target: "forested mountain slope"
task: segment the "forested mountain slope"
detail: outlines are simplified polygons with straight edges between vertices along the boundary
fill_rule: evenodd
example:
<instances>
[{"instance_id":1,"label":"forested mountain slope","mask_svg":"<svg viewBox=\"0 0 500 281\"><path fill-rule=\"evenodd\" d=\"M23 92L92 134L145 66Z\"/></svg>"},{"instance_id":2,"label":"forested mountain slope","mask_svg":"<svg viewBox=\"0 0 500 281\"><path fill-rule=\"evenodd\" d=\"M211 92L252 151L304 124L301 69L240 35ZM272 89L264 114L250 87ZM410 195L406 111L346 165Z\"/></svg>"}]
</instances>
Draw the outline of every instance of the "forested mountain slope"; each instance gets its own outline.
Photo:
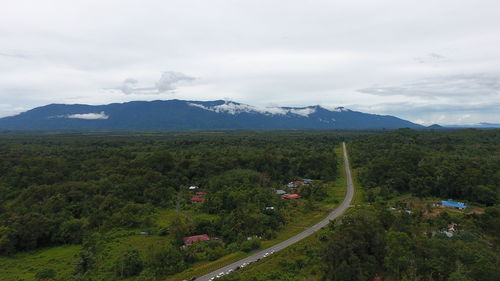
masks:
<instances>
[{"instance_id":1,"label":"forested mountain slope","mask_svg":"<svg viewBox=\"0 0 500 281\"><path fill-rule=\"evenodd\" d=\"M230 101L199 101L167 100L150 102L140 101L93 106L89 105L77 105L53 104L36 108L15 116L0 118L0 130L203 130L226 129L263 129L268 130L305 129L386 129L409 128L423 128L423 126L392 116L370 114L354 111L341 107L329 109L321 106L291 107L257 107Z\"/></svg>"}]
</instances>

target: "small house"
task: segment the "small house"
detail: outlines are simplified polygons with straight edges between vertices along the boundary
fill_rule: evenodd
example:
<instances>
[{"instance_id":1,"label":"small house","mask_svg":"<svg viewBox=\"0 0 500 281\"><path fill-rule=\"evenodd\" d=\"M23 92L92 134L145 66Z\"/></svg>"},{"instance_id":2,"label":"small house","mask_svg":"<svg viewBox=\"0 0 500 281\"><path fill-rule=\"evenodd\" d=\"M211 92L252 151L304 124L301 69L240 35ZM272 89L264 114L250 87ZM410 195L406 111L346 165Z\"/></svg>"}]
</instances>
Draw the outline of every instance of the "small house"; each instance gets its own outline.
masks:
<instances>
[{"instance_id":1,"label":"small house","mask_svg":"<svg viewBox=\"0 0 500 281\"><path fill-rule=\"evenodd\" d=\"M288 183L286 186L289 188L294 188L298 186L296 185L292 182Z\"/></svg>"},{"instance_id":2,"label":"small house","mask_svg":"<svg viewBox=\"0 0 500 281\"><path fill-rule=\"evenodd\" d=\"M199 197L195 196L191 198L190 201L193 204L197 203L201 203L204 202L204 198Z\"/></svg>"},{"instance_id":3,"label":"small house","mask_svg":"<svg viewBox=\"0 0 500 281\"><path fill-rule=\"evenodd\" d=\"M295 186L304 185L304 181L294 181L293 184L297 185Z\"/></svg>"},{"instance_id":4,"label":"small house","mask_svg":"<svg viewBox=\"0 0 500 281\"><path fill-rule=\"evenodd\" d=\"M274 207L272 206L267 206L269 207L265 207L265 210L274 210Z\"/></svg>"},{"instance_id":5,"label":"small house","mask_svg":"<svg viewBox=\"0 0 500 281\"><path fill-rule=\"evenodd\" d=\"M304 184L310 184L314 181L312 179L303 179Z\"/></svg>"},{"instance_id":6,"label":"small house","mask_svg":"<svg viewBox=\"0 0 500 281\"><path fill-rule=\"evenodd\" d=\"M300 195L296 194L285 194L287 195L283 195L282 198L285 199L300 199L301 197Z\"/></svg>"},{"instance_id":7,"label":"small house","mask_svg":"<svg viewBox=\"0 0 500 281\"><path fill-rule=\"evenodd\" d=\"M201 196L206 195L206 192L200 192L202 191L194 193L198 196Z\"/></svg>"},{"instance_id":8,"label":"small house","mask_svg":"<svg viewBox=\"0 0 500 281\"><path fill-rule=\"evenodd\" d=\"M276 190L276 194L281 195L283 195L287 193L286 191L282 190Z\"/></svg>"},{"instance_id":9,"label":"small house","mask_svg":"<svg viewBox=\"0 0 500 281\"><path fill-rule=\"evenodd\" d=\"M199 188L198 186L191 186L190 185L189 190L195 190Z\"/></svg>"},{"instance_id":10,"label":"small house","mask_svg":"<svg viewBox=\"0 0 500 281\"><path fill-rule=\"evenodd\" d=\"M443 207L447 207L459 209L464 209L468 207L464 204L465 203L459 202L449 200L447 201L442 201L441 204Z\"/></svg>"},{"instance_id":11,"label":"small house","mask_svg":"<svg viewBox=\"0 0 500 281\"><path fill-rule=\"evenodd\" d=\"M188 246L194 244L192 243L201 242L210 241L210 237L206 234L201 234L203 235L199 235L187 237L183 238L184 243Z\"/></svg>"}]
</instances>

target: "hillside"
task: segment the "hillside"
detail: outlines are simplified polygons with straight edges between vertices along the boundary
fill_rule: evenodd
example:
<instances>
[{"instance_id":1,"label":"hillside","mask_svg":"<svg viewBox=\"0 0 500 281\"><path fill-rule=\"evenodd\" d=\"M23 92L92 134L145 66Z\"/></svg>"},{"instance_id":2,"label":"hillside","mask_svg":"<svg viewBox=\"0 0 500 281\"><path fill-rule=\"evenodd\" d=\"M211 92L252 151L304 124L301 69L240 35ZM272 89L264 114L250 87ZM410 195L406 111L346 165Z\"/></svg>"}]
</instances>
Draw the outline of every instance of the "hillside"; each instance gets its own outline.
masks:
<instances>
[{"instance_id":1,"label":"hillside","mask_svg":"<svg viewBox=\"0 0 500 281\"><path fill-rule=\"evenodd\" d=\"M293 107L270 107L262 108L230 101L199 101L167 100L165 101L138 101L95 106L91 105L78 105L55 104L39 107L17 115L0 119L0 130L207 130L230 129L254 129L275 130L314 129L332 130L341 129L386 129L409 128L424 128L420 125L392 116L386 116L370 114L354 111L342 107L328 109L321 106Z\"/></svg>"}]
</instances>

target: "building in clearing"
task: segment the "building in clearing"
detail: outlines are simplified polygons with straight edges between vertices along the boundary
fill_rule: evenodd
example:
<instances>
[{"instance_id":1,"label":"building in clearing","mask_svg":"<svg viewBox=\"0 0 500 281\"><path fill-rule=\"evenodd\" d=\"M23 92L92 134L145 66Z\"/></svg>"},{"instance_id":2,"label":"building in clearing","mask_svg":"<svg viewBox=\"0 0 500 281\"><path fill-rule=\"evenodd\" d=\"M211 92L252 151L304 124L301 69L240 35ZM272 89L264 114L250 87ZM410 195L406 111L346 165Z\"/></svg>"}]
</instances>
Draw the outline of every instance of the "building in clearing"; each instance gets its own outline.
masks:
<instances>
[{"instance_id":1,"label":"building in clearing","mask_svg":"<svg viewBox=\"0 0 500 281\"><path fill-rule=\"evenodd\" d=\"M189 190L195 190L199 188L198 186L191 186L190 185Z\"/></svg>"},{"instance_id":2,"label":"building in clearing","mask_svg":"<svg viewBox=\"0 0 500 281\"><path fill-rule=\"evenodd\" d=\"M204 198L199 197L195 196L191 198L190 201L190 202L194 204L195 203L200 203L204 202Z\"/></svg>"},{"instance_id":3,"label":"building in clearing","mask_svg":"<svg viewBox=\"0 0 500 281\"><path fill-rule=\"evenodd\" d=\"M283 195L287 193L286 191L282 190L276 190L276 194L281 195Z\"/></svg>"},{"instance_id":4,"label":"building in clearing","mask_svg":"<svg viewBox=\"0 0 500 281\"><path fill-rule=\"evenodd\" d=\"M183 238L184 243L188 246L188 245L192 245L193 243L200 242L210 241L210 237L206 234L201 234L203 235L199 235L187 237Z\"/></svg>"},{"instance_id":5,"label":"building in clearing","mask_svg":"<svg viewBox=\"0 0 500 281\"><path fill-rule=\"evenodd\" d=\"M285 199L297 199L301 198L301 196L297 194L285 194L287 195L283 195L282 198Z\"/></svg>"},{"instance_id":6,"label":"building in clearing","mask_svg":"<svg viewBox=\"0 0 500 281\"><path fill-rule=\"evenodd\" d=\"M447 201L442 201L441 204L444 207L449 207L459 209L464 209L468 207L464 204L465 203L459 202L449 200Z\"/></svg>"}]
</instances>

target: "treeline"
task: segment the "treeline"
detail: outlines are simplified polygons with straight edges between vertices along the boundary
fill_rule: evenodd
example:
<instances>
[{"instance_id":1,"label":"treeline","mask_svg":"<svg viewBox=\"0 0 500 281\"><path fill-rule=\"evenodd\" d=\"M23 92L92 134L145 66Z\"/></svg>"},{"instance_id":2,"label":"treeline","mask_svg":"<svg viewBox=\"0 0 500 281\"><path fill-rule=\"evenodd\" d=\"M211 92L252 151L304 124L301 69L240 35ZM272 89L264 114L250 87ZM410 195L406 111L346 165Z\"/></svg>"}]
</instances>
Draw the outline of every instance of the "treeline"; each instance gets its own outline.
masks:
<instances>
[{"instance_id":1,"label":"treeline","mask_svg":"<svg viewBox=\"0 0 500 281\"><path fill-rule=\"evenodd\" d=\"M211 220L188 220L177 226L185 226L181 230L173 228L161 231L175 237L178 244L181 235L204 233L222 237L230 244L237 243L239 248L244 238L253 235L273 237L273 232L285 223L282 210L272 214L265 211L266 206L284 204L272 192L272 188L279 188L288 181L299 178L330 180L335 178L337 161L333 149L344 138L336 133L312 132L248 133L215 132L211 133L194 133L146 135L38 135L34 136L8 135L0 137L0 254L12 254L18 251L30 250L45 246L70 243L80 244L88 233L119 228L134 229L154 226L151 217L159 209L183 207L191 196L184 191L191 185L197 185L205 188L207 192L206 201L200 206L189 207L216 216Z\"/></svg>"},{"instance_id":2,"label":"treeline","mask_svg":"<svg viewBox=\"0 0 500 281\"><path fill-rule=\"evenodd\" d=\"M499 199L500 185L500 130L469 130L446 132L421 132L409 130L400 130L393 132L368 136L356 139L350 146L353 167L360 169L360 180L363 187L369 188L369 201L374 201L377 196L387 199L401 193L410 192L417 196L433 196L445 199L450 198L475 202L487 205L497 204Z\"/></svg>"}]
</instances>

